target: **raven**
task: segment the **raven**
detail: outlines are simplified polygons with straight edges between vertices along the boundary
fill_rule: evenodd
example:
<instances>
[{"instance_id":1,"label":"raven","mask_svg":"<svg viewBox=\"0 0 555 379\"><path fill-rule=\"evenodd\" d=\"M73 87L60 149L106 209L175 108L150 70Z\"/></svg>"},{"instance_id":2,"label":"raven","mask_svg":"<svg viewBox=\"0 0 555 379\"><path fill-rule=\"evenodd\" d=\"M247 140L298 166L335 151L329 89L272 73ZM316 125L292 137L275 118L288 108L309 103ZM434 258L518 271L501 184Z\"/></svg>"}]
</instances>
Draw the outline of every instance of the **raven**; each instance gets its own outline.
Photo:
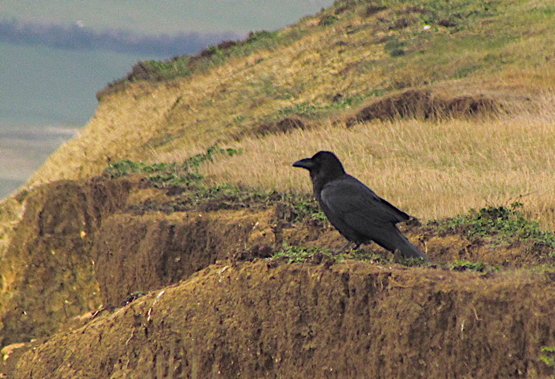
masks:
<instances>
[{"instance_id":1,"label":"raven","mask_svg":"<svg viewBox=\"0 0 555 379\"><path fill-rule=\"evenodd\" d=\"M359 248L361 244L367 244L373 241L384 248L394 253L398 250L404 258L422 258L426 260L426 256L405 237L395 225L399 222L410 220L410 216L378 196L368 187L352 176L346 173L341 162L334 153L327 151L320 151L311 158L307 158L296 161L292 166L303 168L308 170L312 179L314 195L318 202L321 209L332 224L349 242L346 247L352 242L356 244L355 249Z\"/></svg>"}]
</instances>

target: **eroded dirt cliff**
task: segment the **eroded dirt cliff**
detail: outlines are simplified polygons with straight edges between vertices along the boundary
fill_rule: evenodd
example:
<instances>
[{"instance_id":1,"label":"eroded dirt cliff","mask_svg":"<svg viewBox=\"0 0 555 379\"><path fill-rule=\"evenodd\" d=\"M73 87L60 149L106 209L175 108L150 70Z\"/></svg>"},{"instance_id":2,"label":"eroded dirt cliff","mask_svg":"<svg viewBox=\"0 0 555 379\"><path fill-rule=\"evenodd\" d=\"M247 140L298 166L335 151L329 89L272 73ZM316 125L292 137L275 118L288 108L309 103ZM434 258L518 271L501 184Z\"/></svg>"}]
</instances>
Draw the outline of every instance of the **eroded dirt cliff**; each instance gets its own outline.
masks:
<instances>
[{"instance_id":1,"label":"eroded dirt cliff","mask_svg":"<svg viewBox=\"0 0 555 379\"><path fill-rule=\"evenodd\" d=\"M206 378L210 377L233 378L462 378L516 378L547 374L550 369L537 359L543 346L554 344L555 300L544 293L554 291L554 281L544 274L521 273L484 275L471 272L456 273L439 269L414 268L349 261L338 264L280 264L259 260L240 264L224 263L212 265L185 281L153 292L112 313L103 312L83 327L66 334L57 334L49 341L24 355L19 364L16 378Z\"/></svg>"},{"instance_id":2,"label":"eroded dirt cliff","mask_svg":"<svg viewBox=\"0 0 555 379\"><path fill-rule=\"evenodd\" d=\"M4 349L4 372L19 378L76 378L209 377L299 377L374 378L529 377L552 370L539 359L542 347L554 345L553 297L554 277L548 265L554 260L549 247L526 240L503 244L478 237L469 237L457 229L440 232L432 225L404 225L410 239L424 249L435 264L427 268L407 267L383 261L391 255L373 246L365 247L378 258L365 262L349 260L342 263L319 252L302 264L269 257L285 246L314 246L337 249L344 239L326 223L309 218L294 220L294 210L276 194L262 200L251 196L239 201L229 196L193 203L187 188L158 188L142 177L113 178L101 177L80 181L61 181L36 188L21 198L22 217L12 234L9 247L2 257L2 333ZM460 259L498 267L470 273L463 264L455 270L449 265Z\"/></svg>"},{"instance_id":3,"label":"eroded dirt cliff","mask_svg":"<svg viewBox=\"0 0 555 379\"><path fill-rule=\"evenodd\" d=\"M2 290L0 301L2 324L1 336L3 345L49 335L56 331L60 323L70 317L78 315L96 307L101 303L97 282L94 276L94 263L90 254L94 239L103 218L124 205L130 188L130 183L126 181L112 181L92 180L85 183L63 181L39 187L29 193L23 201L24 212L21 219L10 236L10 243L2 256L0 263L2 275Z\"/></svg>"}]
</instances>

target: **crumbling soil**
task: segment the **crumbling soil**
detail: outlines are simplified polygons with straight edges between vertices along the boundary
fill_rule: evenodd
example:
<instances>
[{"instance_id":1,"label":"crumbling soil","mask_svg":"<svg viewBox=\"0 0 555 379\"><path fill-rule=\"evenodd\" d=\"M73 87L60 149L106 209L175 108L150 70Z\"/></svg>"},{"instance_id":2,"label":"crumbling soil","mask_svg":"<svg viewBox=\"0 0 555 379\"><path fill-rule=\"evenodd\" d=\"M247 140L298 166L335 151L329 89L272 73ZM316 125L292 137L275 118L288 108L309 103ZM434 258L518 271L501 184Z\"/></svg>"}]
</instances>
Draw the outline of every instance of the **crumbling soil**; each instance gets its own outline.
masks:
<instances>
[{"instance_id":1,"label":"crumbling soil","mask_svg":"<svg viewBox=\"0 0 555 379\"><path fill-rule=\"evenodd\" d=\"M446 378L453 377L524 377L549 371L538 359L542 346L553 346L553 298L550 294L555 274L545 268L533 274L523 268L554 264L551 248L523 241L508 246L451 232L438 233L434 228L415 224L401 226L412 242L426 251L435 268L410 268L384 263L351 261L335 264L333 259L315 257L304 264L286 264L284 260L264 260L285 244L338 249L345 241L329 224L308 218L293 221L290 205L280 202L256 204L256 197L247 197L252 204L241 203L241 207L223 207L188 204L185 211L162 212L159 208L188 195L186 189L153 188L139 178L110 179L103 177L82 181L60 181L31 190L24 201L25 212L2 259L2 345L53 336L47 344L18 346L4 364L4 373L13 378L13 369L27 348L16 378L69 378L200 377L313 377L317 378L398 377ZM454 271L444 267L457 260L487 263L484 273ZM388 258L392 255L372 244L363 248Z\"/></svg>"},{"instance_id":2,"label":"crumbling soil","mask_svg":"<svg viewBox=\"0 0 555 379\"><path fill-rule=\"evenodd\" d=\"M447 99L433 95L432 91L426 90L409 90L399 94L379 100L360 110L355 116L348 119L347 126L351 126L358 122L363 122L376 119L384 121L400 118L436 119L455 118L460 118L480 116L489 116L497 114L503 110L502 105L495 100L482 96L463 96Z\"/></svg>"},{"instance_id":3,"label":"crumbling soil","mask_svg":"<svg viewBox=\"0 0 555 379\"><path fill-rule=\"evenodd\" d=\"M519 273L484 275L472 272L458 273L439 269L413 268L348 261L335 265L287 264L274 265L264 260L238 265L223 263L210 266L184 282L153 292L112 313L104 312L83 327L68 333L55 335L48 342L25 354L19 362L16 378L251 378L517 378L549 375L554 370L538 360L542 347L555 344L555 298L544 295L555 289L553 281L544 274Z\"/></svg>"},{"instance_id":4,"label":"crumbling soil","mask_svg":"<svg viewBox=\"0 0 555 379\"><path fill-rule=\"evenodd\" d=\"M241 130L231 135L231 138L238 141L248 136L255 137L263 137L272 134L279 134L284 133L298 129L303 130L311 129L311 126L308 122L304 121L299 118L285 118L277 121L259 124L247 129Z\"/></svg>"},{"instance_id":5,"label":"crumbling soil","mask_svg":"<svg viewBox=\"0 0 555 379\"><path fill-rule=\"evenodd\" d=\"M158 213L144 215L139 217L126 214L118 214L113 216L102 225L95 247L96 277L99 283L104 304L118 304L131 293L138 291L145 292L172 284L221 259L229 257L230 252L246 249L254 243L252 234L256 230L255 225L264 215L234 212L217 212L213 214L194 214L178 211L170 216Z\"/></svg>"},{"instance_id":6,"label":"crumbling soil","mask_svg":"<svg viewBox=\"0 0 555 379\"><path fill-rule=\"evenodd\" d=\"M0 261L0 271L2 275L2 290L0 295L1 329L1 344L6 345L52 334L65 319L81 314L98 306L101 302L98 289L98 283L94 276L94 263L89 256L95 234L105 215L115 211L124 204L131 185L126 181L106 181L92 180L84 185L74 181L63 181L39 187L30 192L25 201L25 211L21 220L15 230L10 244Z\"/></svg>"}]
</instances>

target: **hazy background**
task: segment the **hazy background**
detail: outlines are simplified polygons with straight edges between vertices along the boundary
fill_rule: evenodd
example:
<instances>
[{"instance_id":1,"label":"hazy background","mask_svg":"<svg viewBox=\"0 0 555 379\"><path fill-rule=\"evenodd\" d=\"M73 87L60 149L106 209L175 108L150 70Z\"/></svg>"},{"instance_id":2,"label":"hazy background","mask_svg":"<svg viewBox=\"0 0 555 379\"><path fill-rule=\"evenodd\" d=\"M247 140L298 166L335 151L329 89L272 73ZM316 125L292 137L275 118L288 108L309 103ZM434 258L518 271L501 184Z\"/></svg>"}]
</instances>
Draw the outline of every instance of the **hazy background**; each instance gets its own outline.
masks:
<instances>
[{"instance_id":1,"label":"hazy background","mask_svg":"<svg viewBox=\"0 0 555 379\"><path fill-rule=\"evenodd\" d=\"M91 117L97 105L95 94L111 81L125 76L136 62L149 59L164 60L176 55L192 54L208 46L227 39L243 39L250 31L279 29L332 4L334 0L213 0L0 0L0 198L4 197L24 183L27 179L61 143L72 137Z\"/></svg>"}]
</instances>

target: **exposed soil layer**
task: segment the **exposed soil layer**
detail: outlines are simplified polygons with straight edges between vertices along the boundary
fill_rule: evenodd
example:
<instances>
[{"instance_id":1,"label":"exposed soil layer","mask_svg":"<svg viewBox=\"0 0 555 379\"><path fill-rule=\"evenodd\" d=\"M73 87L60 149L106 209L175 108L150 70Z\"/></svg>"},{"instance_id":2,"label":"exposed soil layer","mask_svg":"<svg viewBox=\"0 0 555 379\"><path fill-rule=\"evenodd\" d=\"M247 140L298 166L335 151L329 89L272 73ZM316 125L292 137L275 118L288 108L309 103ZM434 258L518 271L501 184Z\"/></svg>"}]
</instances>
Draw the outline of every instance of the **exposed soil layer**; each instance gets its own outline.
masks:
<instances>
[{"instance_id":1,"label":"exposed soil layer","mask_svg":"<svg viewBox=\"0 0 555 379\"><path fill-rule=\"evenodd\" d=\"M232 208L229 196L187 203L187 188L154 188L146 181L132 177L114 180L100 177L82 181L62 181L35 188L23 199L24 214L0 263L2 269L1 324L2 346L47 337L60 330L50 342L25 356L19 378L138 377L150 370L167 370L167 364L175 368L174 377L202 377L219 371L223 377L485 377L498 370L498 377L517 377L544 369L537 360L540 347L553 345L552 297L553 256L551 247L524 240L505 244L483 238L469 238L455 230L439 232L433 226L401 225L405 233L441 268L459 260L489 264L484 273L404 267L351 261L339 264L321 255L308 260L314 264L286 264L287 259L246 262L268 257L285 245L337 249L345 243L343 237L321 220L294 218L294 209L278 197L239 196L240 204ZM34 345L11 345L1 368L11 378L17 359ZM153 295L147 292L165 290L159 301L162 318L153 318ZM387 259L392 255L372 244L363 248ZM542 273L530 274L529 268L545 264ZM174 203L184 207L182 211L165 211ZM88 349L101 341L92 355ZM495 265L503 270L497 273L490 268ZM124 309L108 313L130 302Z\"/></svg>"},{"instance_id":2,"label":"exposed soil layer","mask_svg":"<svg viewBox=\"0 0 555 379\"><path fill-rule=\"evenodd\" d=\"M57 334L48 342L25 354L19 362L16 378L239 378L520 378L548 374L553 370L538 360L542 347L555 345L555 298L544 295L555 290L555 283L545 274L520 273L483 275L467 272L458 273L439 269L407 268L350 261L335 265L287 264L275 265L266 260L235 265L224 263L210 266L186 281L149 294L112 313L104 312L81 328L66 334Z\"/></svg>"},{"instance_id":3,"label":"exposed soil layer","mask_svg":"<svg viewBox=\"0 0 555 379\"><path fill-rule=\"evenodd\" d=\"M311 125L305 122L298 118L285 118L278 121L260 124L248 129L237 132L232 134L231 138L238 141L247 136L256 137L262 137L266 136L270 134L277 134L284 133L298 129L305 130L310 129Z\"/></svg>"},{"instance_id":4,"label":"exposed soil layer","mask_svg":"<svg viewBox=\"0 0 555 379\"><path fill-rule=\"evenodd\" d=\"M251 234L257 221L261 215L250 215L233 212L234 220L225 219L224 211L216 215L207 214L193 215L183 212L179 212L169 216L157 213L141 216L115 215L104 223L96 243L96 277L99 283L104 304L118 304L130 294L138 291L145 292L172 284L221 259L227 258L233 251L241 250L252 244Z\"/></svg>"},{"instance_id":5,"label":"exposed soil layer","mask_svg":"<svg viewBox=\"0 0 555 379\"><path fill-rule=\"evenodd\" d=\"M94 265L90 253L97 230L106 214L114 212L125 204L131 184L125 180L117 181L90 180L86 184L70 181L62 181L34 189L27 197L23 217L15 229L10 245L0 260L0 270L2 277L0 300L1 324L1 344L5 345L51 334L57 330L62 320L81 314L101 304L97 281L94 276Z\"/></svg>"},{"instance_id":6,"label":"exposed soil layer","mask_svg":"<svg viewBox=\"0 0 555 379\"><path fill-rule=\"evenodd\" d=\"M502 111L502 105L495 100L482 96L464 96L446 99L433 95L431 91L421 90L409 90L402 93L377 101L370 105L362 109L353 117L347 120L348 127L358 122L363 122L376 119L384 121L399 118L437 119L455 117L453 118L480 116L490 116L498 113Z\"/></svg>"}]
</instances>

